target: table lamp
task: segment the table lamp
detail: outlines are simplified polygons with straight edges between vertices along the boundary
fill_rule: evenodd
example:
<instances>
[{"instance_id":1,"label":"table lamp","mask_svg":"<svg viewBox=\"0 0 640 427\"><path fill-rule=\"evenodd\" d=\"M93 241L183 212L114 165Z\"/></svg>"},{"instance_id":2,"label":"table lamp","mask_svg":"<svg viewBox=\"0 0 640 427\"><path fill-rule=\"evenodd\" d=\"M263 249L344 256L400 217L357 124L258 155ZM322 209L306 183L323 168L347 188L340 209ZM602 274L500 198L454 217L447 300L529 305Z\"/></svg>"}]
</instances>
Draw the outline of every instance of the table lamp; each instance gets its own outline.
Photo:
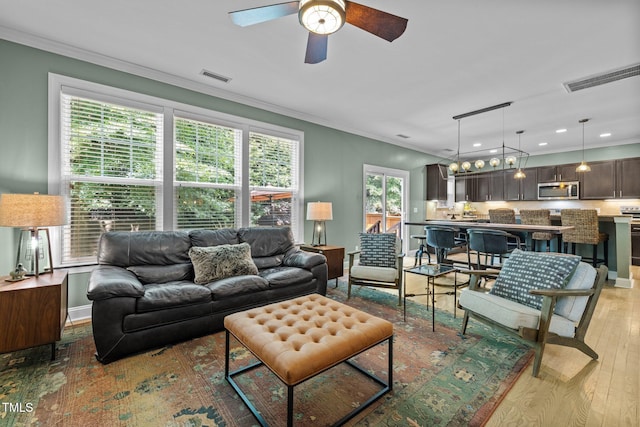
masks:
<instances>
[{"instance_id":1,"label":"table lamp","mask_svg":"<svg viewBox=\"0 0 640 427\"><path fill-rule=\"evenodd\" d=\"M42 273L49 273L53 271L53 267L49 231L46 227L64 225L66 222L64 200L62 196L52 195L35 194L0 194L0 226L13 227L22 227L18 248L16 265L22 264L27 275L38 276Z\"/></svg>"},{"instance_id":2,"label":"table lamp","mask_svg":"<svg viewBox=\"0 0 640 427\"><path fill-rule=\"evenodd\" d=\"M314 220L314 225L312 241L312 246L317 246L326 245L326 228L325 221L333 219L332 214L332 202L309 202L307 205L307 220ZM317 244L316 241L316 233L317 235ZM324 243L322 241L324 237Z\"/></svg>"}]
</instances>

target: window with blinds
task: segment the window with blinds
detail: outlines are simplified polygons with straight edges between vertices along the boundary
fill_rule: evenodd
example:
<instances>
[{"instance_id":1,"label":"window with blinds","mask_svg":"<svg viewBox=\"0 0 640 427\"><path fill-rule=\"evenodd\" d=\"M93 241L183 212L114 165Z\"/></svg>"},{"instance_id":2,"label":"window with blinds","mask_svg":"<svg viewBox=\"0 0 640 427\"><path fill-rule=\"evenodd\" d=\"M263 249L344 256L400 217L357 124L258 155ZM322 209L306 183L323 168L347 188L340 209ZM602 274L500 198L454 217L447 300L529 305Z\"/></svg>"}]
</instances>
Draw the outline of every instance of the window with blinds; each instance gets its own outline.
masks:
<instances>
[{"instance_id":1,"label":"window with blinds","mask_svg":"<svg viewBox=\"0 0 640 427\"><path fill-rule=\"evenodd\" d=\"M298 169L299 147L299 142L295 140L267 135L262 133L249 132L249 182L251 193L251 226L278 226L285 225L296 227L297 219L296 210L297 204L299 167Z\"/></svg>"},{"instance_id":2,"label":"window with blinds","mask_svg":"<svg viewBox=\"0 0 640 427\"><path fill-rule=\"evenodd\" d=\"M61 102L62 166L61 194L67 196L69 223L62 229L62 262L95 262L98 238L104 231L119 230L156 230L162 218L158 208L162 171L162 117L160 113L62 94Z\"/></svg>"},{"instance_id":3,"label":"window with blinds","mask_svg":"<svg viewBox=\"0 0 640 427\"><path fill-rule=\"evenodd\" d=\"M237 226L239 209L236 202L241 189L241 171L242 130L176 117L174 121L175 173L176 225L178 229L211 228L231 228Z\"/></svg>"},{"instance_id":4,"label":"window with blinds","mask_svg":"<svg viewBox=\"0 0 640 427\"><path fill-rule=\"evenodd\" d=\"M50 190L66 196L69 223L54 232L56 244L54 264L66 266L95 263L97 244L102 233L115 230L126 231L235 228L245 226L290 226L296 239L302 240L300 177L302 133L204 109L62 76L50 75L50 121L56 125L50 128Z\"/></svg>"}]
</instances>

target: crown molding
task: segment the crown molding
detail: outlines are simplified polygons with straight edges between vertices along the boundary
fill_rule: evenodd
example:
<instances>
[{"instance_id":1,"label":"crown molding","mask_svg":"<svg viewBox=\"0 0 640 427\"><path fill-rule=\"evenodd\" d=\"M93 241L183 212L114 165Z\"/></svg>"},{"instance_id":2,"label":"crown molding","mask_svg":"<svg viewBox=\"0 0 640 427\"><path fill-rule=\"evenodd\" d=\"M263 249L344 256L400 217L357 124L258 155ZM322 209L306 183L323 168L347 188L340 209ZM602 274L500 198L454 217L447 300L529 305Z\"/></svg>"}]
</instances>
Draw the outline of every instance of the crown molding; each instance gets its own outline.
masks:
<instances>
[{"instance_id":1,"label":"crown molding","mask_svg":"<svg viewBox=\"0 0 640 427\"><path fill-rule=\"evenodd\" d=\"M336 123L317 116L290 109L255 98L249 97L207 85L193 80L101 54L49 39L33 34L20 31L0 25L0 38L9 41L63 56L83 61L122 72L178 87L277 114L353 134L374 140L429 154L422 148L404 141L398 141L379 135L369 133L342 123Z\"/></svg>"}]
</instances>

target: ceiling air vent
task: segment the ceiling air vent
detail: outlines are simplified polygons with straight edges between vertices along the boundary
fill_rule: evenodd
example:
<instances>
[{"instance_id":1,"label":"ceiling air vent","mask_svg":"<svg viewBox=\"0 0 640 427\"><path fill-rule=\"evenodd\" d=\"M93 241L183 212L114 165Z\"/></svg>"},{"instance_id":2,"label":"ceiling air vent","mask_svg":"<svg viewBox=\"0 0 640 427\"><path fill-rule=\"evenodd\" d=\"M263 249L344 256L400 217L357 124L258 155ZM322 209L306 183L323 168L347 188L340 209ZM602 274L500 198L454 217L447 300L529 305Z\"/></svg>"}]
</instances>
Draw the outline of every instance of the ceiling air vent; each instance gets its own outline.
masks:
<instances>
[{"instance_id":1,"label":"ceiling air vent","mask_svg":"<svg viewBox=\"0 0 640 427\"><path fill-rule=\"evenodd\" d=\"M634 76L640 75L640 64L635 64L630 66L625 67L615 70L594 75L562 84L569 93L588 88L612 82Z\"/></svg>"},{"instance_id":2,"label":"ceiling air vent","mask_svg":"<svg viewBox=\"0 0 640 427\"><path fill-rule=\"evenodd\" d=\"M222 82L227 83L232 80L231 79L231 78L209 71L205 69L203 69L200 74L201 74L207 77L215 79Z\"/></svg>"}]
</instances>

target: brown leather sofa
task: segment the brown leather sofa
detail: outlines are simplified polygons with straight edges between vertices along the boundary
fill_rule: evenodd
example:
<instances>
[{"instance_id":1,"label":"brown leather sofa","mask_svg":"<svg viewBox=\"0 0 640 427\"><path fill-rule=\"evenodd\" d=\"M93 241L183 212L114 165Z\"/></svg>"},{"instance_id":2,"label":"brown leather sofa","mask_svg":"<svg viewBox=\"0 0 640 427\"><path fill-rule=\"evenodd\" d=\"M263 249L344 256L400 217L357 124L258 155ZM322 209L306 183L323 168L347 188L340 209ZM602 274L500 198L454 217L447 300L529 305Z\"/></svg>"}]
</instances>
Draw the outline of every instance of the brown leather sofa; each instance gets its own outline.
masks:
<instances>
[{"instance_id":1,"label":"brown leather sofa","mask_svg":"<svg viewBox=\"0 0 640 427\"><path fill-rule=\"evenodd\" d=\"M223 329L223 319L228 314L312 293L326 294L327 278L326 259L323 255L301 251L295 244L290 228L285 227L257 227L251 228L208 230L133 232L109 232L102 235L98 247L98 265L91 274L87 295L92 302L92 323L97 359L103 363L109 363L130 354L206 335ZM225 278L204 284L194 284L194 269L189 254L189 248L240 244L245 242L250 245L252 259L259 273Z\"/></svg>"}]
</instances>

